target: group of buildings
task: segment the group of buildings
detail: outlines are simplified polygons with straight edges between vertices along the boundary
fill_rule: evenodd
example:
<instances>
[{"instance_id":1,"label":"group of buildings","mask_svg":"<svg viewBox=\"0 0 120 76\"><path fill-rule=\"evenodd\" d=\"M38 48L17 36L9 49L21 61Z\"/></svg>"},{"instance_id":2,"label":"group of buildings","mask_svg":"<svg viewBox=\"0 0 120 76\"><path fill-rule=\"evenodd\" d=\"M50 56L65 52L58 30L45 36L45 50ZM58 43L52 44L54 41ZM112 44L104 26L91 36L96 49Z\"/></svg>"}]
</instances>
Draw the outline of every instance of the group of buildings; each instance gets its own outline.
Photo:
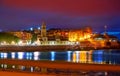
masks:
<instances>
[{"instance_id":1,"label":"group of buildings","mask_svg":"<svg viewBox=\"0 0 120 76\"><path fill-rule=\"evenodd\" d=\"M30 31L31 30L27 31L23 31L9 32L12 34L20 38L22 40L18 43L15 44L24 45L80 45L82 47L99 47L114 46L119 46L118 39L117 37L110 35L109 36L106 32L103 34L95 34L92 32L92 28L90 27L85 27L81 29L55 29L55 28L47 30L46 28L46 24L47 23L43 22L40 29L34 29ZM33 42L32 41L33 38L35 38Z\"/></svg>"}]
</instances>

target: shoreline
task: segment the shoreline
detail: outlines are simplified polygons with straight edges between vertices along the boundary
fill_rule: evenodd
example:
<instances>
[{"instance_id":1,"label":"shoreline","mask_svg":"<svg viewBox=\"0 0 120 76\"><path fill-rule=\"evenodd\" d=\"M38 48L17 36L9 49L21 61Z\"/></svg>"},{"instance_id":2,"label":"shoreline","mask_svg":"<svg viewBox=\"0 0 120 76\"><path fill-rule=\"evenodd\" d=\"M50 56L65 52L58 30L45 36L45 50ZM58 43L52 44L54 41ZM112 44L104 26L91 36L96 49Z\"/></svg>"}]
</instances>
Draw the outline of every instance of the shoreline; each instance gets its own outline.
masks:
<instances>
[{"instance_id":1,"label":"shoreline","mask_svg":"<svg viewBox=\"0 0 120 76\"><path fill-rule=\"evenodd\" d=\"M11 52L11 50L16 52L17 51L24 51L22 52L27 51L45 51L43 52L52 51L50 50L55 51L65 51L69 50L73 51L78 50L87 50L85 51L90 50L97 50L106 49L104 50L111 49L120 49L120 47L100 47L96 48L92 47L79 47L75 48L77 47L73 47L70 45L51 45L37 46L14 46L10 45L8 46L0 46L0 51Z\"/></svg>"}]
</instances>

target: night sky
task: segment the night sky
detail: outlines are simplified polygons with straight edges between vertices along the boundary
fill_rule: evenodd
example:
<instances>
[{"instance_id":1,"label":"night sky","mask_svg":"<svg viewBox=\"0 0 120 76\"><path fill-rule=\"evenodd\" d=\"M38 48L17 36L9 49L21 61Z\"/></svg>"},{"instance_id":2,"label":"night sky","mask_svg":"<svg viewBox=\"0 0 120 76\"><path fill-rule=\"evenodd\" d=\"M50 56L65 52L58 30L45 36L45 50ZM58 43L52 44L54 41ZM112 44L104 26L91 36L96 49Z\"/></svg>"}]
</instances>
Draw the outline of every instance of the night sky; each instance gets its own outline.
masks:
<instances>
[{"instance_id":1,"label":"night sky","mask_svg":"<svg viewBox=\"0 0 120 76\"><path fill-rule=\"evenodd\" d=\"M69 29L75 28L73 29L80 28L86 26L91 26L95 32L96 31L100 32L104 31L104 25L107 25L108 29L108 31L120 31L120 0L0 0L0 30L16 30L29 28L33 26L40 26L42 21L44 20L46 22L47 26L47 28L71 28Z\"/></svg>"}]
</instances>

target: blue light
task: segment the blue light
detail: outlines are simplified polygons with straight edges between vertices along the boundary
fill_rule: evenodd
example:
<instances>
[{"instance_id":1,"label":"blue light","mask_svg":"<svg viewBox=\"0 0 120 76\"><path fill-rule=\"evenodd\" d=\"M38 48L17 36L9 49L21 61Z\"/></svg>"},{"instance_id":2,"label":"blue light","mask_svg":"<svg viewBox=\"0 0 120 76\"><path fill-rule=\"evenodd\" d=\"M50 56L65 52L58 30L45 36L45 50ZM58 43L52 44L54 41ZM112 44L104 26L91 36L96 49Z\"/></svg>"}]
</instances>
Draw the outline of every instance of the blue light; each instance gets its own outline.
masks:
<instances>
[{"instance_id":1,"label":"blue light","mask_svg":"<svg viewBox=\"0 0 120 76\"><path fill-rule=\"evenodd\" d=\"M51 52L51 61L54 61L55 59L55 52Z\"/></svg>"},{"instance_id":2,"label":"blue light","mask_svg":"<svg viewBox=\"0 0 120 76\"><path fill-rule=\"evenodd\" d=\"M26 59L29 59L30 55L29 57L29 53L26 53Z\"/></svg>"},{"instance_id":3,"label":"blue light","mask_svg":"<svg viewBox=\"0 0 120 76\"><path fill-rule=\"evenodd\" d=\"M67 54L68 54L68 58L67 61L71 61L71 51L68 51Z\"/></svg>"},{"instance_id":4,"label":"blue light","mask_svg":"<svg viewBox=\"0 0 120 76\"><path fill-rule=\"evenodd\" d=\"M40 27L38 27L38 30L40 30Z\"/></svg>"},{"instance_id":5,"label":"blue light","mask_svg":"<svg viewBox=\"0 0 120 76\"><path fill-rule=\"evenodd\" d=\"M79 57L80 51L75 51L76 53L76 62L79 62Z\"/></svg>"},{"instance_id":6,"label":"blue light","mask_svg":"<svg viewBox=\"0 0 120 76\"><path fill-rule=\"evenodd\" d=\"M1 53L1 58L4 58L4 53Z\"/></svg>"},{"instance_id":7,"label":"blue light","mask_svg":"<svg viewBox=\"0 0 120 76\"><path fill-rule=\"evenodd\" d=\"M23 59L24 56L24 52L18 52L18 59Z\"/></svg>"},{"instance_id":8,"label":"blue light","mask_svg":"<svg viewBox=\"0 0 120 76\"><path fill-rule=\"evenodd\" d=\"M40 60L40 56L39 58L40 55L40 52L36 52L38 51L34 52L34 60Z\"/></svg>"},{"instance_id":9,"label":"blue light","mask_svg":"<svg viewBox=\"0 0 120 76\"><path fill-rule=\"evenodd\" d=\"M30 30L33 31L33 28L31 26Z\"/></svg>"},{"instance_id":10,"label":"blue light","mask_svg":"<svg viewBox=\"0 0 120 76\"><path fill-rule=\"evenodd\" d=\"M93 57L95 62L99 63L103 62L103 50L96 50L98 51L94 51L93 55L94 53L94 57Z\"/></svg>"}]
</instances>

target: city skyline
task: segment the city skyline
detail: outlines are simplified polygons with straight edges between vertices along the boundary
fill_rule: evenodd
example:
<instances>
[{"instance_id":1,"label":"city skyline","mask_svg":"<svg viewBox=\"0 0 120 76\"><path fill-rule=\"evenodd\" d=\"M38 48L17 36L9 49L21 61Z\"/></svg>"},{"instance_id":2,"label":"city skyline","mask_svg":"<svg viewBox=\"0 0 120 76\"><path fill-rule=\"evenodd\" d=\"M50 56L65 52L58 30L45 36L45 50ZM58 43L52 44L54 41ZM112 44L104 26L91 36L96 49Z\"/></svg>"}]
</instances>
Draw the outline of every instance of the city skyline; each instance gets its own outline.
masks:
<instances>
[{"instance_id":1,"label":"city skyline","mask_svg":"<svg viewBox=\"0 0 120 76\"><path fill-rule=\"evenodd\" d=\"M56 75L63 76L120 76L120 0L0 0L0 75L3 76L9 75L10 76L22 76L20 75L27 76L58 76Z\"/></svg>"},{"instance_id":2,"label":"city skyline","mask_svg":"<svg viewBox=\"0 0 120 76\"><path fill-rule=\"evenodd\" d=\"M33 0L29 1L19 0L1 0L0 9L0 30L13 30L24 29L29 28L33 26L40 26L42 22L42 20L45 20L46 23L48 28L74 28L72 29L81 28L87 26L89 26L93 28L93 31L103 32L104 30L104 26L107 25L107 29L110 31L120 31L119 27L120 23L119 21L120 19L120 10L119 0L107 0L101 1L91 0L93 1L85 0L80 0L82 1L77 0L73 1L73 0L66 1L62 0L53 0L50 2L49 0L49 2L45 0Z\"/></svg>"}]
</instances>

